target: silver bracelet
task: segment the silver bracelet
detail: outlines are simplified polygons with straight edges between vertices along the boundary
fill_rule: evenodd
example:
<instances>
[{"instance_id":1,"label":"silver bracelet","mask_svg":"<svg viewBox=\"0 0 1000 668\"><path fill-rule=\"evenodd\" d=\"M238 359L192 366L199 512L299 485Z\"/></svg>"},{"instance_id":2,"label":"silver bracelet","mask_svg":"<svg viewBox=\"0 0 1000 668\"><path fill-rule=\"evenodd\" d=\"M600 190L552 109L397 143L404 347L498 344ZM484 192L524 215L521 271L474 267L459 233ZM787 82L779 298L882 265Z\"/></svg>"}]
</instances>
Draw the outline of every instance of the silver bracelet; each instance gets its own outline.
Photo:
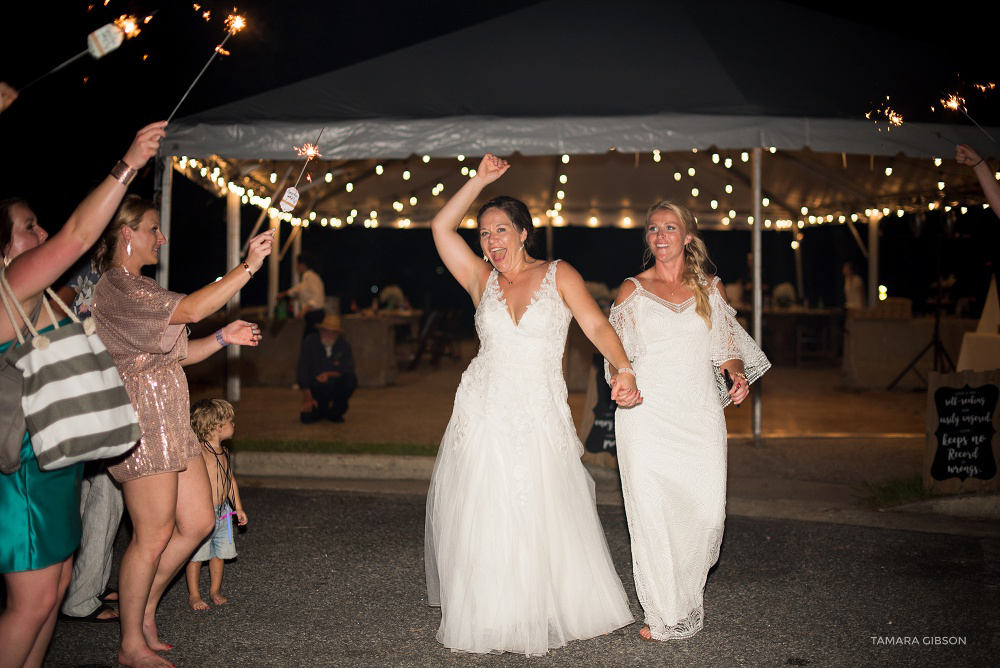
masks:
<instances>
[{"instance_id":1,"label":"silver bracelet","mask_svg":"<svg viewBox=\"0 0 1000 668\"><path fill-rule=\"evenodd\" d=\"M625 367L627 368L621 368L617 370L619 374L623 373L627 373L633 375L634 378L636 375L634 371L630 368Z\"/></svg>"},{"instance_id":2,"label":"silver bracelet","mask_svg":"<svg viewBox=\"0 0 1000 668\"><path fill-rule=\"evenodd\" d=\"M215 332L215 336L216 340L220 345L220 346L225 347L229 345L229 342L225 341L222 334L222 330L220 329Z\"/></svg>"}]
</instances>

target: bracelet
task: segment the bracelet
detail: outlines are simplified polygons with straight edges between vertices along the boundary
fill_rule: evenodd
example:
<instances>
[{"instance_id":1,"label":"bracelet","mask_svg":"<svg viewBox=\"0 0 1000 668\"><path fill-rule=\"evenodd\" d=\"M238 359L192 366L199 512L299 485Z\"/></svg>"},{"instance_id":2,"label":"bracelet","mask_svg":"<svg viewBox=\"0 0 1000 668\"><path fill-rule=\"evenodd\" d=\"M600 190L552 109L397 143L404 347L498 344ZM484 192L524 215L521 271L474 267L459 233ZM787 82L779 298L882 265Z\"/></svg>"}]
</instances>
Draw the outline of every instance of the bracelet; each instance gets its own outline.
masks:
<instances>
[{"instance_id":1,"label":"bracelet","mask_svg":"<svg viewBox=\"0 0 1000 668\"><path fill-rule=\"evenodd\" d=\"M119 160L110 172L111 176L113 177L127 188L138 172L122 160Z\"/></svg>"},{"instance_id":2,"label":"bracelet","mask_svg":"<svg viewBox=\"0 0 1000 668\"><path fill-rule=\"evenodd\" d=\"M985 158L983 157L982 156L979 162L978 162L974 165L971 167L973 168L977 167L984 162Z\"/></svg>"},{"instance_id":3,"label":"bracelet","mask_svg":"<svg viewBox=\"0 0 1000 668\"><path fill-rule=\"evenodd\" d=\"M221 345L219 346L225 347L229 345L229 342L225 341L222 334L222 330L220 329L215 332L215 337L216 341Z\"/></svg>"},{"instance_id":4,"label":"bracelet","mask_svg":"<svg viewBox=\"0 0 1000 668\"><path fill-rule=\"evenodd\" d=\"M251 278L255 275L253 272L246 261L243 261L242 264L244 268Z\"/></svg>"},{"instance_id":5,"label":"bracelet","mask_svg":"<svg viewBox=\"0 0 1000 668\"><path fill-rule=\"evenodd\" d=\"M635 372L630 368L625 367L627 368L622 368L618 369L618 374L625 373L631 374L634 378L636 376Z\"/></svg>"}]
</instances>

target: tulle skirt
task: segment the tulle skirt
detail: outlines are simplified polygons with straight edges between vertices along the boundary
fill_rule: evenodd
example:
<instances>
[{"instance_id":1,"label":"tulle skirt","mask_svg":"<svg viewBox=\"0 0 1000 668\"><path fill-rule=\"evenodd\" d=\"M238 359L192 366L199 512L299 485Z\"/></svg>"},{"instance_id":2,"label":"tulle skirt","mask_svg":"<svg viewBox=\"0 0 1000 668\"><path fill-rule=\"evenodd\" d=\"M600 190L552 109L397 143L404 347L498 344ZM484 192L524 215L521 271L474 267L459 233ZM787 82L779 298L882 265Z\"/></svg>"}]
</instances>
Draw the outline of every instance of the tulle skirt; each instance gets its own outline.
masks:
<instances>
[{"instance_id":1,"label":"tulle skirt","mask_svg":"<svg viewBox=\"0 0 1000 668\"><path fill-rule=\"evenodd\" d=\"M513 652L539 656L570 641L603 635L634 621L624 591L613 565L595 505L594 484L579 459L580 446L566 409L536 406L518 413L482 409L478 401L460 391L433 472L427 503L425 545L425 560L429 604L441 607L442 617L437 639L449 649L471 652Z\"/></svg>"}]
</instances>

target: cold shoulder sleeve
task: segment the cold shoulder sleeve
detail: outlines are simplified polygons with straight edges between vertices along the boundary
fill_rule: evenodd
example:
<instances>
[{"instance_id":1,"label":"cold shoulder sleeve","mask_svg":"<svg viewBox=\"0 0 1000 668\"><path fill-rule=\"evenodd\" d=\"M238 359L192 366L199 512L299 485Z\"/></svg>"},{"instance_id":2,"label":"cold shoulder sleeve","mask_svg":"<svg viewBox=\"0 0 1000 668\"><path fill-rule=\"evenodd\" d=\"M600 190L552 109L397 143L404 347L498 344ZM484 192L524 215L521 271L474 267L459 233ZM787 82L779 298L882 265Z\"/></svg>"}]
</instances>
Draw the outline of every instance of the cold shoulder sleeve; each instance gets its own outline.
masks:
<instances>
[{"instance_id":1,"label":"cold shoulder sleeve","mask_svg":"<svg viewBox=\"0 0 1000 668\"><path fill-rule=\"evenodd\" d=\"M639 286L636 282L636 289L620 304L612 306L609 317L610 323L621 341L628 360L631 362L645 353L645 346L639 333L638 322ZM611 377L609 362L605 359L604 363L605 377L606 382L610 384Z\"/></svg>"},{"instance_id":2,"label":"cold shoulder sleeve","mask_svg":"<svg viewBox=\"0 0 1000 668\"><path fill-rule=\"evenodd\" d=\"M709 300L712 311L711 320L712 324L710 346L710 354L723 406L728 405L731 401L720 366L729 360L738 359L744 363L744 370L748 383L752 383L763 375L772 365L754 340L743 328L736 319L736 311L723 298L718 288L719 279L716 275L709 286Z\"/></svg>"}]
</instances>

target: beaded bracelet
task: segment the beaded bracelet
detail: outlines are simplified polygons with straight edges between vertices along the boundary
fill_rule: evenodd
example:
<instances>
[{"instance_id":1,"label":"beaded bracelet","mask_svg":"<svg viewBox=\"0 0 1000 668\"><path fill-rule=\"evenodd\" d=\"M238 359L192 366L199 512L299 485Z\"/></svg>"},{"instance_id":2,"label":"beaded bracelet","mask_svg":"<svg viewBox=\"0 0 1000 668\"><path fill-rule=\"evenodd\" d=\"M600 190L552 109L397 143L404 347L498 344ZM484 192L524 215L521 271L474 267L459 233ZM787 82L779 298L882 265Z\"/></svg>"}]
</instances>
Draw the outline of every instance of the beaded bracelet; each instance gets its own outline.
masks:
<instances>
[{"instance_id":1,"label":"beaded bracelet","mask_svg":"<svg viewBox=\"0 0 1000 668\"><path fill-rule=\"evenodd\" d=\"M623 373L627 373L633 375L634 378L636 375L634 371L630 368L625 367L627 368L621 368L617 370L619 374Z\"/></svg>"},{"instance_id":2,"label":"beaded bracelet","mask_svg":"<svg viewBox=\"0 0 1000 668\"><path fill-rule=\"evenodd\" d=\"M229 342L225 341L225 340L222 334L222 330L220 329L215 332L215 336L216 340L220 345L220 346L225 347L229 345Z\"/></svg>"},{"instance_id":3,"label":"beaded bracelet","mask_svg":"<svg viewBox=\"0 0 1000 668\"><path fill-rule=\"evenodd\" d=\"M244 268L247 272L251 279L254 275L255 274L251 270L247 262L243 260L242 264Z\"/></svg>"}]
</instances>

